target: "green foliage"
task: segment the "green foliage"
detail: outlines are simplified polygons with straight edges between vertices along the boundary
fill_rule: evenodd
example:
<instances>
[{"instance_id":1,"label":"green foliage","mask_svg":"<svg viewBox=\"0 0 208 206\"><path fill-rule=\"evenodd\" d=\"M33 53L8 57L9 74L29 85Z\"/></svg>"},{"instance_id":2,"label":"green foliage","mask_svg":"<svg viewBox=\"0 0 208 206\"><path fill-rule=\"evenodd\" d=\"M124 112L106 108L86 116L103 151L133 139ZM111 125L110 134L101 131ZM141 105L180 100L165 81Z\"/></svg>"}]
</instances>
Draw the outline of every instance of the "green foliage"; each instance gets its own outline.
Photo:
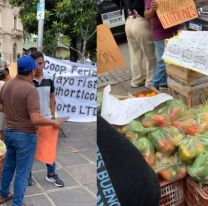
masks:
<instances>
[{"instance_id":1,"label":"green foliage","mask_svg":"<svg viewBox=\"0 0 208 206\"><path fill-rule=\"evenodd\" d=\"M45 0L45 4L46 10L45 14L44 35L44 50L50 51L49 50L54 48L54 44L57 40L57 37L60 33L64 35L69 39L76 38L77 45L82 45L81 52L84 53L88 48L92 49L92 46L95 51L95 44L93 41L95 40L96 22L96 4L95 0ZM33 33L37 34L38 22L36 19L37 6L38 0L10 0L11 5L20 7L20 17L22 21L24 29L27 33ZM87 44L85 48L86 42Z\"/></svg>"}]
</instances>

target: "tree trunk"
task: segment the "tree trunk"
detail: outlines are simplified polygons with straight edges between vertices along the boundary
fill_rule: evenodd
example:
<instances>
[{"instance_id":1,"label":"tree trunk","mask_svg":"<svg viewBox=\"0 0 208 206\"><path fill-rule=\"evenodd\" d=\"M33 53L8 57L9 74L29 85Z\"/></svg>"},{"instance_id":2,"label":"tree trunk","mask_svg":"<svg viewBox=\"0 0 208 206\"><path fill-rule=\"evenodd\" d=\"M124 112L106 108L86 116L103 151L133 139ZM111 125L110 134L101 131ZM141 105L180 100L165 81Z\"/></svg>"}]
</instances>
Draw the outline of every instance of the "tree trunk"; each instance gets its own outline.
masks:
<instances>
[{"instance_id":1,"label":"tree trunk","mask_svg":"<svg viewBox=\"0 0 208 206\"><path fill-rule=\"evenodd\" d=\"M71 49L70 50L70 61L76 62L78 60L79 56L77 52ZM77 48L77 39L76 35L73 35L71 38L71 47L75 48L76 50Z\"/></svg>"},{"instance_id":2,"label":"tree trunk","mask_svg":"<svg viewBox=\"0 0 208 206\"><path fill-rule=\"evenodd\" d=\"M83 44L81 56L81 63L84 63L85 59L84 60L86 51L87 40L85 39L83 42Z\"/></svg>"}]
</instances>

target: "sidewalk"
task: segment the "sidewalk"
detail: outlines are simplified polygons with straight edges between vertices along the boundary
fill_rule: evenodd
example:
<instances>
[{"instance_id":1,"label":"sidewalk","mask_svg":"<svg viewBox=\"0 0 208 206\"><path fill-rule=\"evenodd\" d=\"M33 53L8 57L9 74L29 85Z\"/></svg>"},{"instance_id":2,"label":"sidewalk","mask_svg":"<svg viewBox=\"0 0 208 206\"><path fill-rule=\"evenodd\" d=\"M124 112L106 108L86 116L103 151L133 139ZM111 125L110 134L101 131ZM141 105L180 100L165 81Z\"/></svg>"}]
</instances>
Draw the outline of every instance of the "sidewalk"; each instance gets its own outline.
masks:
<instances>
[{"instance_id":1,"label":"sidewalk","mask_svg":"<svg viewBox=\"0 0 208 206\"><path fill-rule=\"evenodd\" d=\"M33 176L34 182L33 186L27 188L25 203L35 204L33 205L35 206L96 206L96 139L96 122L90 123L82 123L66 122L63 126L63 130L66 136L65 138L60 131L57 149L57 173L65 183L65 187L61 188L57 188L52 184L47 182L45 178L46 174L46 166L38 161L35 161L33 167ZM1 205L3 206L12 206L11 201L6 204Z\"/></svg>"}]
</instances>

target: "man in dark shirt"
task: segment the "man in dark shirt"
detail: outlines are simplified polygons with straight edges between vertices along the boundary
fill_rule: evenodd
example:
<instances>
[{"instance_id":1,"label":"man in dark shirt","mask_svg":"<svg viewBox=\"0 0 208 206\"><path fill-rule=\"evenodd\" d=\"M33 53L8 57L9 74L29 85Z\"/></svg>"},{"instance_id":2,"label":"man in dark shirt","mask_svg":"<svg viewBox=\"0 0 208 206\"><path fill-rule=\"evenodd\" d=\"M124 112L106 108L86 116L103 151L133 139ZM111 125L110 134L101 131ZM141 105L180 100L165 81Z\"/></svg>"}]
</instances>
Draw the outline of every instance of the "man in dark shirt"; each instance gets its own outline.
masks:
<instances>
[{"instance_id":1,"label":"man in dark shirt","mask_svg":"<svg viewBox=\"0 0 208 206\"><path fill-rule=\"evenodd\" d=\"M0 94L0 111L5 113L6 119L5 142L7 151L4 163L2 177L0 195L0 205L7 201L13 197L13 201L12 206L23 206L23 200L27 184L27 180L32 167L36 148L37 138L36 130L38 125L52 125L56 127L60 127L60 122L57 120L52 120L44 118L40 115L40 108L38 91L34 86L32 81L34 74L34 69L38 66L31 56L24 56L19 59L17 63L18 71L18 75L13 79L5 83ZM14 196L9 192L10 188L10 184L13 178L15 173L14 190ZM33 205L24 204L24 206L31 206Z\"/></svg>"},{"instance_id":2,"label":"man in dark shirt","mask_svg":"<svg viewBox=\"0 0 208 206\"><path fill-rule=\"evenodd\" d=\"M109 124L102 118L98 116L97 129L97 143L99 150L97 158L100 165L98 165L98 170L101 165L100 159L101 159L101 155L108 173L114 189L109 188L108 192L115 192L116 193L121 206L158 206L160 197L160 187L158 179L153 170L148 165L139 151L127 138L123 136L119 133ZM100 173L98 177L98 184L104 177L107 177L107 173L105 171L105 175ZM102 197L102 191L100 191L98 197ZM106 179L103 183L100 188L101 188L104 183L106 187ZM118 203L114 205L120 205Z\"/></svg>"},{"instance_id":3,"label":"man in dark shirt","mask_svg":"<svg viewBox=\"0 0 208 206\"><path fill-rule=\"evenodd\" d=\"M125 3L128 9L128 16L125 27L127 37L130 56L131 68L132 76L131 87L138 87L145 83L145 87L151 87L152 83L153 74L155 69L156 60L155 59L154 45L151 34L150 25L148 21L144 17L144 9L145 7L144 0L124 0Z\"/></svg>"}]
</instances>

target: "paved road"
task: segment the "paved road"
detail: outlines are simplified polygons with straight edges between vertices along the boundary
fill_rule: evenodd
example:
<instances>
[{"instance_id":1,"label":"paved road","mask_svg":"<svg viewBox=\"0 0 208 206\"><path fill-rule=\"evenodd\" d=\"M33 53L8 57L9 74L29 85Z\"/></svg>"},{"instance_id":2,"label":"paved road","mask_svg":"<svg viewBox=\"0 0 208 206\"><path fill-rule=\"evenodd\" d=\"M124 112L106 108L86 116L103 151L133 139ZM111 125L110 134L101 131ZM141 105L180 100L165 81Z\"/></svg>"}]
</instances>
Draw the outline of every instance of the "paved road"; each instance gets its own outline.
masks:
<instances>
[{"instance_id":1,"label":"paved road","mask_svg":"<svg viewBox=\"0 0 208 206\"><path fill-rule=\"evenodd\" d=\"M32 203L36 206L96 206L96 137L96 123L76 123L68 122L64 124L63 129L66 136L65 138L60 132L57 149L57 172L60 177L64 180L65 184L65 188L56 188L53 184L49 183L45 180L46 170L45 165L37 161L33 164L33 176L35 181L33 186L27 188L27 192L25 200L26 203ZM1 206L11 206L11 202L8 203Z\"/></svg>"}]
</instances>

